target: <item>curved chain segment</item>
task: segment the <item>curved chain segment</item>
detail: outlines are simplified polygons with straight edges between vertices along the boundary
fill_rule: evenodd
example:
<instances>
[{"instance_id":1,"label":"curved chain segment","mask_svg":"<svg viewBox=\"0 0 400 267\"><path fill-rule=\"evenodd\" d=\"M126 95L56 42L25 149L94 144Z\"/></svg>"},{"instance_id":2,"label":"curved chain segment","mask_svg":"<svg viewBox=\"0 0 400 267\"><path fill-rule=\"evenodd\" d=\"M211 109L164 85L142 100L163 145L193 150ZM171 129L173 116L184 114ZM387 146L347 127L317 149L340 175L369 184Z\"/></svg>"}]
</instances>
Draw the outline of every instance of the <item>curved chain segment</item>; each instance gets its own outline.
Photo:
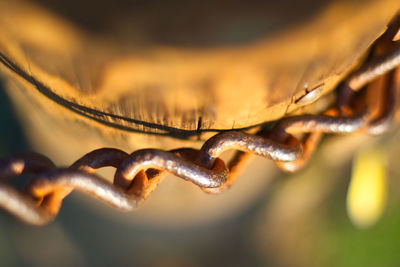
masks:
<instances>
[{"instance_id":1,"label":"curved chain segment","mask_svg":"<svg viewBox=\"0 0 400 267\"><path fill-rule=\"evenodd\" d=\"M142 203L155 189L167 172L171 173L200 187L207 193L221 193L233 184L251 154L265 157L274 161L281 169L291 172L302 168L308 161L324 133L337 134L361 131L371 134L381 134L387 129L393 118L397 88L396 79L400 72L397 67L400 63L400 43L389 34L398 32L389 27L388 31L377 41L377 47L381 43L387 52L380 55L374 55L360 68L349 76L338 88L337 104L320 115L304 115L285 118L280 121L269 131L263 130L254 135L237 131L219 133L207 141L200 150L186 148L169 151L146 149L136 151L131 154L112 148L103 148L88 153L68 168L56 168L48 158L38 154L21 154L0 161L0 207L27 223L41 225L50 222L58 214L64 198L73 190L78 190L99 199L116 208L126 211L132 210ZM17 177L25 173L32 173L33 177L22 193L6 182L9 177ZM373 112L364 94L355 94L364 86L370 91L382 90L382 98L373 99L379 108L379 112ZM116 167L113 184L95 174L96 170L108 166ZM227 164L218 157L226 150L238 150Z\"/></svg>"}]
</instances>

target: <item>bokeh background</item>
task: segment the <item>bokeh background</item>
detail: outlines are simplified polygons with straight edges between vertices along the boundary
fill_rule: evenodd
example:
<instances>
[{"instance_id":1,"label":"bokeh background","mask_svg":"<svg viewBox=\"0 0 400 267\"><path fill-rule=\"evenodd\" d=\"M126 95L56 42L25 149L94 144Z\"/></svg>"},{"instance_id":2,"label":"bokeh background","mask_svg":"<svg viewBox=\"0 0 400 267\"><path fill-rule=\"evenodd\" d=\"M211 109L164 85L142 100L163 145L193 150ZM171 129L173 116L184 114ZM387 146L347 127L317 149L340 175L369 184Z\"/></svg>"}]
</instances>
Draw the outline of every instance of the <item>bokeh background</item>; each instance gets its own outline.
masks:
<instances>
[{"instance_id":1,"label":"bokeh background","mask_svg":"<svg viewBox=\"0 0 400 267\"><path fill-rule=\"evenodd\" d=\"M42 227L25 225L4 212L0 212L0 266L7 266L281 266L397 266L400 262L400 197L399 182L400 168L398 161L400 154L400 134L395 127L389 133L378 139L360 136L350 136L325 139L309 166L301 172L291 175L273 172L263 174L270 182L262 185L263 193L248 206L221 219L199 224L171 225L163 226L162 222L151 224L135 221L134 214L124 214L78 193L74 193L66 199L60 213L52 224ZM380 220L369 229L359 230L352 225L346 213L346 196L351 170L351 161L356 149L369 143L377 143L384 148L388 157L389 189L387 206ZM5 157L10 154L31 149L25 140L25 136L3 87L0 88L0 156ZM268 164L269 160L257 159L258 163ZM252 177L240 177L250 182Z\"/></svg>"}]
</instances>

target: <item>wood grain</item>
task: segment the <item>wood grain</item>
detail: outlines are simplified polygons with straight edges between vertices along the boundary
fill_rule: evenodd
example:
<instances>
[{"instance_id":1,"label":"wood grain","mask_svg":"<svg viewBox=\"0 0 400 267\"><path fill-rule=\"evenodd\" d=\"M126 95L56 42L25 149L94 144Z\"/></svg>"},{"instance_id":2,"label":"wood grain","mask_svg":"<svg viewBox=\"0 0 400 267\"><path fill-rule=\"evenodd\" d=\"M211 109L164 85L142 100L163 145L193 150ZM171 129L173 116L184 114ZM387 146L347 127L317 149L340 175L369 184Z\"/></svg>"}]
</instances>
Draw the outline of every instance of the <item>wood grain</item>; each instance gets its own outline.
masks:
<instances>
[{"instance_id":1,"label":"wood grain","mask_svg":"<svg viewBox=\"0 0 400 267\"><path fill-rule=\"evenodd\" d=\"M200 131L250 127L283 116L295 98L300 97L306 89L324 83L324 92L331 90L343 76L351 70L370 45L384 29L400 4L394 0L348 1L328 1L318 5L314 2L305 1L301 9L296 4L287 10L275 3L275 8L267 9L267 4L246 9L247 20L253 15L262 26L259 34L239 43L219 37L214 32L219 30L225 33L227 21L231 23L242 6L238 3L226 12L228 19L220 18L211 12L208 32L199 26L200 37L194 38L193 32L177 22L168 28L161 36L169 34L180 38L161 38L154 34L154 26L144 27L149 20L148 16L128 16L127 12L114 14L98 30L77 24L76 20L33 2L7 0L0 3L0 52L4 59L14 64L24 73L36 81L35 87L40 87L38 97L46 96L71 111L124 130L132 130L190 134ZM188 12L187 16L199 16L207 23L207 10L214 10L212 2L207 1L195 9L167 9L161 17L154 16L154 5L143 5L136 13L153 14L150 19L164 21L178 15L173 12ZM279 30L277 26L268 32L267 26L272 24L277 9L287 23ZM114 18L124 22L125 31L113 35L111 30L118 24ZM208 36L217 36L216 42L200 43ZM80 9L78 17L97 13ZM294 13L299 13L293 20L287 17ZM135 38L137 25L143 26ZM223 13L224 9L219 5L217 11ZM125 29L132 25L132 33ZM169 5L162 4L161 9ZM111 20L114 24L108 25Z\"/></svg>"}]
</instances>

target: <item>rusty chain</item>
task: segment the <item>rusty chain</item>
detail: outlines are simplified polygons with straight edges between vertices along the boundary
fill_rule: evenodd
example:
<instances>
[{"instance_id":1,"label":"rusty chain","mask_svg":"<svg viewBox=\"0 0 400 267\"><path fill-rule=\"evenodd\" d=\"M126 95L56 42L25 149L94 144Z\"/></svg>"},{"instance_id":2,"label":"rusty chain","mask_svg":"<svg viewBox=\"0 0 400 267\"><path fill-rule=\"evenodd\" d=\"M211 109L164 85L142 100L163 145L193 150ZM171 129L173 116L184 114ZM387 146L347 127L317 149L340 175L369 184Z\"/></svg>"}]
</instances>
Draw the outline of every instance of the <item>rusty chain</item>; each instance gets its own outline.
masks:
<instances>
[{"instance_id":1,"label":"rusty chain","mask_svg":"<svg viewBox=\"0 0 400 267\"><path fill-rule=\"evenodd\" d=\"M265 157L274 161L281 169L291 172L296 171L306 164L324 133L336 134L360 131L374 135L383 133L390 125L394 115L396 93L400 78L400 45L397 39L400 20L399 15L387 30L375 43L370 56L360 68L348 76L336 89L337 97L335 105L320 115L303 115L284 118L277 122L272 129L262 129L255 135L234 131L220 133L206 141L200 150L185 148L168 151L153 149L138 150L130 154L115 148L104 148L93 151L85 155L68 168L57 168L51 160L37 153L28 153L16 155L0 161L0 207L27 223L38 225L45 224L53 220L61 208L62 200L74 190L78 190L103 201L118 209L128 211L137 207L152 193L168 172L193 183L208 193L221 193L232 185L251 154ZM6 181L10 178L20 176L26 173L34 174L22 192ZM109 165L116 168L113 184L95 174L96 170ZM226 150L238 150L227 164L218 157Z\"/></svg>"}]
</instances>

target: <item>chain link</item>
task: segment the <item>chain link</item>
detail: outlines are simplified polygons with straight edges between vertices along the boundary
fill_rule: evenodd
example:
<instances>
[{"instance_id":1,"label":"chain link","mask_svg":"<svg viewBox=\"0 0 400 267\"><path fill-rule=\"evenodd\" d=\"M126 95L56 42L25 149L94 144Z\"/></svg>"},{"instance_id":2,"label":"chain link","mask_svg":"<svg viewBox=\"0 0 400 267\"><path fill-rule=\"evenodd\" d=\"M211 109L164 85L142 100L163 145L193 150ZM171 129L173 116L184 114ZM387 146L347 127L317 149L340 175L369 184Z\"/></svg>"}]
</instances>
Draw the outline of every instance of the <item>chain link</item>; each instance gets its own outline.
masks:
<instances>
[{"instance_id":1,"label":"chain link","mask_svg":"<svg viewBox=\"0 0 400 267\"><path fill-rule=\"evenodd\" d=\"M68 168L57 168L52 161L40 154L30 153L16 155L0 161L0 207L27 223L38 225L46 224L55 218L61 208L62 200L74 190L78 190L105 202L118 209L128 211L137 207L152 193L168 172L198 186L206 192L216 194L228 189L235 181L252 153L253 154L271 159L283 170L291 172L296 171L305 166L324 133L335 134L349 133L361 131L371 134L381 134L389 127L393 118L397 88L396 77L400 75L398 66L400 62L400 46L397 41L392 40L399 28L399 17L388 29L376 42L370 57L358 70L349 75L347 79L338 86L336 104L320 115L303 115L284 118L277 122L272 129L262 129L255 135L235 131L219 133L205 142L200 150L185 148L168 151L153 149L138 150L130 154L114 148L103 148L90 152L78 160ZM8 178L17 177L25 173L34 174L22 192L7 182ZM113 184L95 174L96 170L108 166L116 167ZM226 150L238 150L227 164L218 157ZM383 98L367 97L379 89ZM377 107L379 112L374 111L373 106ZM378 87L376 79L381 80Z\"/></svg>"}]
</instances>

